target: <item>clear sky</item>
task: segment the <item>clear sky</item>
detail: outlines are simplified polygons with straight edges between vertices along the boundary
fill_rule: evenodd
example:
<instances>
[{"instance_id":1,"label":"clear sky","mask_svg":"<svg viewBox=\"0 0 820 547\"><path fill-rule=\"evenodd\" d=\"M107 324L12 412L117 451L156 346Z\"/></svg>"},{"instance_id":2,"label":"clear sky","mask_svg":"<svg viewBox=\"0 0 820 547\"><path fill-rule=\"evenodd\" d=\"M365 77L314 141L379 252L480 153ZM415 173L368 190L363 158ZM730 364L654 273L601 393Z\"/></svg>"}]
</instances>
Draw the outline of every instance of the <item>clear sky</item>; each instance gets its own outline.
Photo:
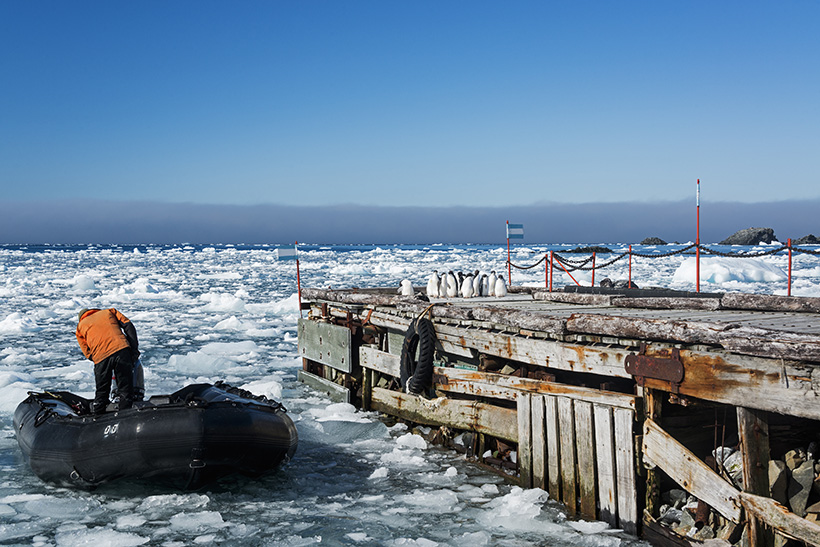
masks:
<instances>
[{"instance_id":1,"label":"clear sky","mask_svg":"<svg viewBox=\"0 0 820 547\"><path fill-rule=\"evenodd\" d=\"M757 202L820 197L820 2L812 1L448 1L24 1L0 1L0 200L74 199L143 200L207 204L511 206L553 202L574 203L694 199L696 178L701 178L703 200Z\"/></svg>"}]
</instances>

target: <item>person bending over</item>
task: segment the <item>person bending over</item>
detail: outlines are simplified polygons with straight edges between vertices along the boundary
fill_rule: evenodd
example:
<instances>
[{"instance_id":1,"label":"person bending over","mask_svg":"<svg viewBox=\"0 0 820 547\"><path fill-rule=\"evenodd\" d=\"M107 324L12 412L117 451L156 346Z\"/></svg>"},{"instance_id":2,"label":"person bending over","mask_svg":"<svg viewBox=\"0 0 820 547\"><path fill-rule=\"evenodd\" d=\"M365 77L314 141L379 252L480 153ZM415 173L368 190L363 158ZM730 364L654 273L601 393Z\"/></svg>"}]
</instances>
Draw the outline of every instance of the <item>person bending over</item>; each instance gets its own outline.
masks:
<instances>
[{"instance_id":1,"label":"person bending over","mask_svg":"<svg viewBox=\"0 0 820 547\"><path fill-rule=\"evenodd\" d=\"M93 361L96 387L92 411L95 414L103 413L109 403L109 393L112 381L112 374L116 375L118 382L120 410L131 408L134 397L133 375L135 363L139 356L137 332L131 321L116 309L84 309L79 312L76 338L85 357Z\"/></svg>"}]
</instances>

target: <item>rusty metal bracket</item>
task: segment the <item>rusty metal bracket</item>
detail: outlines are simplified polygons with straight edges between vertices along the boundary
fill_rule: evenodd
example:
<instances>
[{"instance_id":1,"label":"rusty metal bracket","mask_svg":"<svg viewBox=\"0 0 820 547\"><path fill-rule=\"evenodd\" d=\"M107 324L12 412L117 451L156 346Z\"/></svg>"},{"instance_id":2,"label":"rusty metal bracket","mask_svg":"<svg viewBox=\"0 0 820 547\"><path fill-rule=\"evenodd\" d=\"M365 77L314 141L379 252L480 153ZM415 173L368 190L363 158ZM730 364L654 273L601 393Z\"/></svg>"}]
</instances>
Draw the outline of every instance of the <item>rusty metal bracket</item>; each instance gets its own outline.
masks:
<instances>
[{"instance_id":1,"label":"rusty metal bracket","mask_svg":"<svg viewBox=\"0 0 820 547\"><path fill-rule=\"evenodd\" d=\"M676 348L669 350L660 350L653 356L646 355L647 345L642 343L638 354L630 354L625 359L625 370L634 377L639 386L644 386L646 378L670 382L670 393L679 393L680 384L683 380L685 370L680 358L680 350Z\"/></svg>"}]
</instances>

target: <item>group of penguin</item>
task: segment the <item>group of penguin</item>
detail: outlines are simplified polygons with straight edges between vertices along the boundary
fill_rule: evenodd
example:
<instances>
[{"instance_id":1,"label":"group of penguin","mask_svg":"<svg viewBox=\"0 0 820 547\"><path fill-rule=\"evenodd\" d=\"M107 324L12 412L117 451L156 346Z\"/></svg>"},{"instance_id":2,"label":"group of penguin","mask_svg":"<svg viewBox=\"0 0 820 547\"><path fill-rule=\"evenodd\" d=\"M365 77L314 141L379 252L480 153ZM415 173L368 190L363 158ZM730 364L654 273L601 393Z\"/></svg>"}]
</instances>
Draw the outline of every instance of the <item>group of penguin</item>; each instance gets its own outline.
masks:
<instances>
[{"instance_id":1,"label":"group of penguin","mask_svg":"<svg viewBox=\"0 0 820 547\"><path fill-rule=\"evenodd\" d=\"M462 272L455 273L451 271L440 275L436 269L431 275L427 283L426 292L428 298L454 298L459 297L466 298L491 296L504 297L507 293L507 286L503 276L493 271L489 274L482 274L477 270L472 273L463 274ZM403 280L399 292L403 295L413 295L412 285L409 280Z\"/></svg>"}]
</instances>

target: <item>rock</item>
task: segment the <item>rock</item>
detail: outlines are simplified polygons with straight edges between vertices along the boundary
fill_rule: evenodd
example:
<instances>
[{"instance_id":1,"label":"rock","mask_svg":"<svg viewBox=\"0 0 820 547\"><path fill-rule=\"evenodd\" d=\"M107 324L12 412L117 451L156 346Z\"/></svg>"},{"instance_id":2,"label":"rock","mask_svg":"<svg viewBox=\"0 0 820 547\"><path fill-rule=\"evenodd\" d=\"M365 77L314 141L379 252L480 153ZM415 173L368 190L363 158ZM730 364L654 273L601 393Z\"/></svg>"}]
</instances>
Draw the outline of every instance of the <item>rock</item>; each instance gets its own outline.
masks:
<instances>
[{"instance_id":1,"label":"rock","mask_svg":"<svg viewBox=\"0 0 820 547\"><path fill-rule=\"evenodd\" d=\"M634 289L638 289L639 287L633 280L631 283L631 288L629 280L618 280L613 283L613 288L618 289L627 289L629 288Z\"/></svg>"},{"instance_id":2,"label":"rock","mask_svg":"<svg viewBox=\"0 0 820 547\"><path fill-rule=\"evenodd\" d=\"M813 235L814 234L810 234L792 242L793 245L815 245L820 244L820 239Z\"/></svg>"},{"instance_id":3,"label":"rock","mask_svg":"<svg viewBox=\"0 0 820 547\"><path fill-rule=\"evenodd\" d=\"M687 501L688 496L687 492L681 489L673 489L662 494L661 499L663 502L671 506L676 509L679 509L685 505Z\"/></svg>"},{"instance_id":4,"label":"rock","mask_svg":"<svg viewBox=\"0 0 820 547\"><path fill-rule=\"evenodd\" d=\"M819 477L818 475L813 482L812 490L819 498L820 496L820 475ZM815 469L815 474L817 475L817 471Z\"/></svg>"},{"instance_id":5,"label":"rock","mask_svg":"<svg viewBox=\"0 0 820 547\"><path fill-rule=\"evenodd\" d=\"M613 251L608 248L600 246L588 246L584 247L578 247L574 249L566 251L572 253L592 253L594 252L598 254L612 253Z\"/></svg>"},{"instance_id":6,"label":"rock","mask_svg":"<svg viewBox=\"0 0 820 547\"><path fill-rule=\"evenodd\" d=\"M818 502L805 509L807 515L810 514L820 514L820 502Z\"/></svg>"},{"instance_id":7,"label":"rock","mask_svg":"<svg viewBox=\"0 0 820 547\"><path fill-rule=\"evenodd\" d=\"M705 525L692 536L693 539L701 541L715 538L715 533L711 526Z\"/></svg>"},{"instance_id":8,"label":"rock","mask_svg":"<svg viewBox=\"0 0 820 547\"><path fill-rule=\"evenodd\" d=\"M805 515L805 511L814 478L814 463L809 461L804 463L792 472L792 475L788 490L789 505L790 505L792 512L802 517Z\"/></svg>"},{"instance_id":9,"label":"rock","mask_svg":"<svg viewBox=\"0 0 820 547\"><path fill-rule=\"evenodd\" d=\"M806 461L806 457L804 452L800 449L795 449L785 453L784 460L788 468L793 471L800 466Z\"/></svg>"},{"instance_id":10,"label":"rock","mask_svg":"<svg viewBox=\"0 0 820 547\"><path fill-rule=\"evenodd\" d=\"M657 237L648 237L641 241L640 245L667 245L667 242Z\"/></svg>"},{"instance_id":11,"label":"rock","mask_svg":"<svg viewBox=\"0 0 820 547\"><path fill-rule=\"evenodd\" d=\"M742 455L740 451L735 451L725 457L722 463L724 468L731 478L735 486L742 489L742 480L743 466Z\"/></svg>"},{"instance_id":12,"label":"rock","mask_svg":"<svg viewBox=\"0 0 820 547\"><path fill-rule=\"evenodd\" d=\"M679 534L684 536L688 536L694 533L695 527L695 521L693 516L688 511L684 510L681 513L680 521L679 525L673 528L675 532Z\"/></svg>"},{"instance_id":13,"label":"rock","mask_svg":"<svg viewBox=\"0 0 820 547\"><path fill-rule=\"evenodd\" d=\"M768 469L771 495L773 499L785 506L788 506L788 501L787 492L790 478L788 469L784 461L778 460L770 460Z\"/></svg>"},{"instance_id":14,"label":"rock","mask_svg":"<svg viewBox=\"0 0 820 547\"><path fill-rule=\"evenodd\" d=\"M748 228L739 231L720 242L720 245L756 245L762 243L771 243L777 241L777 239L772 228Z\"/></svg>"},{"instance_id":15,"label":"rock","mask_svg":"<svg viewBox=\"0 0 820 547\"><path fill-rule=\"evenodd\" d=\"M676 525L680 522L683 514L682 510L671 507L668 507L666 510L661 512L661 515L657 521L668 526Z\"/></svg>"},{"instance_id":16,"label":"rock","mask_svg":"<svg viewBox=\"0 0 820 547\"><path fill-rule=\"evenodd\" d=\"M732 544L724 539L705 539L703 542L704 547L731 547Z\"/></svg>"}]
</instances>

